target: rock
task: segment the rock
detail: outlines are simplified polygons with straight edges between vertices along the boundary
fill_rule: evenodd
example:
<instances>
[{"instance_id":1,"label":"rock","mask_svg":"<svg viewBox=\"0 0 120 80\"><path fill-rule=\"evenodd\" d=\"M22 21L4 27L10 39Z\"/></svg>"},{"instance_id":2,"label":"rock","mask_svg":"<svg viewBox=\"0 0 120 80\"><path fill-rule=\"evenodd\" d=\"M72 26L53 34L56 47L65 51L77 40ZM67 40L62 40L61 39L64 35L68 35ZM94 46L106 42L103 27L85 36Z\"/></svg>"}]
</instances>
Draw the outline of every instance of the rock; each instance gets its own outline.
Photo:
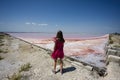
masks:
<instances>
[{"instance_id":1,"label":"rock","mask_svg":"<svg viewBox=\"0 0 120 80\"><path fill-rule=\"evenodd\" d=\"M93 67L89 66L85 66L86 69L90 71L92 71Z\"/></svg>"},{"instance_id":2,"label":"rock","mask_svg":"<svg viewBox=\"0 0 120 80\"><path fill-rule=\"evenodd\" d=\"M93 67L92 71L95 70L96 70L99 75L101 76L105 76L107 73L107 68L103 67Z\"/></svg>"},{"instance_id":3,"label":"rock","mask_svg":"<svg viewBox=\"0 0 120 80\"><path fill-rule=\"evenodd\" d=\"M108 49L108 50L107 54L110 55L116 55L117 51L112 49Z\"/></svg>"},{"instance_id":4,"label":"rock","mask_svg":"<svg viewBox=\"0 0 120 80\"><path fill-rule=\"evenodd\" d=\"M108 66L109 62L115 62L120 63L120 57L112 55L109 55L107 60L106 63Z\"/></svg>"},{"instance_id":5,"label":"rock","mask_svg":"<svg viewBox=\"0 0 120 80\"><path fill-rule=\"evenodd\" d=\"M106 80L120 80L120 67L119 63L113 62L113 61L108 63L110 64L107 66L107 70L108 74L106 77L103 78Z\"/></svg>"},{"instance_id":6,"label":"rock","mask_svg":"<svg viewBox=\"0 0 120 80\"><path fill-rule=\"evenodd\" d=\"M84 65L82 63L73 61L73 62L70 63L75 66L84 67Z\"/></svg>"},{"instance_id":7,"label":"rock","mask_svg":"<svg viewBox=\"0 0 120 80\"><path fill-rule=\"evenodd\" d=\"M103 68L99 70L98 73L100 76L105 76L107 74L106 69L107 68Z\"/></svg>"}]
</instances>

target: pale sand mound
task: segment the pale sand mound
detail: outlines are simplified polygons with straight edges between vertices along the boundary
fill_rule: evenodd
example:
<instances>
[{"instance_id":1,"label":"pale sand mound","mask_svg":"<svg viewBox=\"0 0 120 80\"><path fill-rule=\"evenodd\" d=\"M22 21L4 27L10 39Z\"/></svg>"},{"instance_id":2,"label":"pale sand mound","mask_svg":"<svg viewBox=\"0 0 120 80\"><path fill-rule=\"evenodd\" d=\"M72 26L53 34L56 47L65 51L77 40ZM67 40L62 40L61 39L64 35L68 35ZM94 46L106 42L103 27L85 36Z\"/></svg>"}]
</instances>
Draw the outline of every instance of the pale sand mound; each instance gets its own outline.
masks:
<instances>
[{"instance_id":1,"label":"pale sand mound","mask_svg":"<svg viewBox=\"0 0 120 80\"><path fill-rule=\"evenodd\" d=\"M26 64L26 63L30 62L30 63L32 67L29 71L22 72L22 80L103 80L105 79L104 78L99 76L95 71L91 71L89 68L85 68L82 64L78 65L76 65L76 62L71 62L73 63L67 62L68 61L64 60L64 69L65 73L63 75L59 74L61 73L53 74L51 70L52 70L53 66L53 61L50 56L50 55L46 54L49 53L49 52L43 49L33 45L25 42L18 39L17 39L7 36L6 38L5 36L4 43L5 45L0 48L5 49L7 48L8 53L0 53L0 57L1 56L5 58L2 60L0 60L0 80L9 80L6 78L6 74L7 75L11 76L13 73L17 73L22 64ZM109 80L110 80L108 76L108 78L104 80ZM59 69L59 66L57 66L57 69Z\"/></svg>"}]
</instances>

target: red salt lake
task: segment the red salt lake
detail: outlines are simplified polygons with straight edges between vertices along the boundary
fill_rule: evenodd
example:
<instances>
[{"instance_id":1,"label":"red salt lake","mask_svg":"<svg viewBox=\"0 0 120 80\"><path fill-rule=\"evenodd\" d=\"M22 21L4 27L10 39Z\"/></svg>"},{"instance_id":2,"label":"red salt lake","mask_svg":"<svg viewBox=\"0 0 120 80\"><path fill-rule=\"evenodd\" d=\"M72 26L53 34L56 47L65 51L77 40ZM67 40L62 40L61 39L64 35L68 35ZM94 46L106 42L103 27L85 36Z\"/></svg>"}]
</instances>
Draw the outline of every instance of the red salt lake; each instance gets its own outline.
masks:
<instances>
[{"instance_id":1,"label":"red salt lake","mask_svg":"<svg viewBox=\"0 0 120 80\"><path fill-rule=\"evenodd\" d=\"M89 38L85 37L84 38L82 37L83 38L77 37L78 38L74 37L68 37L66 38L65 36L65 41L66 39L64 46L64 54L67 56L74 57L72 58L77 58L79 60L84 61L91 64L98 66L104 66L104 63L99 61L104 60L105 53L104 52L104 47L108 39L108 35L103 35L105 36L95 37L87 37ZM53 50L54 44L54 42L52 38L55 34L49 34L49 38L46 34L40 33L42 34L38 33L40 34L35 33L37 34L32 33L34 34L30 33L9 33L14 36L22 39L29 42L42 47L48 49Z\"/></svg>"}]
</instances>

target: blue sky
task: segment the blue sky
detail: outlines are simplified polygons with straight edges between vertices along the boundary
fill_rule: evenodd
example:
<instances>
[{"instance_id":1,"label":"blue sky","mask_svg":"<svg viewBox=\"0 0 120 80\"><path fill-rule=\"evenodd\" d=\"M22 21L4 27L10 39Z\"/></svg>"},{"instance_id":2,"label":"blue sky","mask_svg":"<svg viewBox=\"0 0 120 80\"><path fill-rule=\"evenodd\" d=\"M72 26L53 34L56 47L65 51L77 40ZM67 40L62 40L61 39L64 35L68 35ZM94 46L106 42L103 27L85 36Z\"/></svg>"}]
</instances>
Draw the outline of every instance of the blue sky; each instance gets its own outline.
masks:
<instances>
[{"instance_id":1,"label":"blue sky","mask_svg":"<svg viewBox=\"0 0 120 80\"><path fill-rule=\"evenodd\" d=\"M65 32L82 33L94 33L96 34L103 33L120 32L120 0L0 0L0 31L15 32L56 32L57 30L61 30Z\"/></svg>"}]
</instances>

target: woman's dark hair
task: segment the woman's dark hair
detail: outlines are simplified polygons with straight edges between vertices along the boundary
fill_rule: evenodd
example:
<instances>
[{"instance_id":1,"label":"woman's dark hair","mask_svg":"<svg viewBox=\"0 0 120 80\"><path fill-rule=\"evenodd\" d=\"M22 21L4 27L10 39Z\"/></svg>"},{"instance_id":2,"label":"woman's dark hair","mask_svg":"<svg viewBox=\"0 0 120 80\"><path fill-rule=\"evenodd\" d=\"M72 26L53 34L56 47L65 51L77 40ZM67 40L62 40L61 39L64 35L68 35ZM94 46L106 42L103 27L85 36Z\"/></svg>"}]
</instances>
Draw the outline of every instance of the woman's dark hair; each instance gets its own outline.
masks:
<instances>
[{"instance_id":1,"label":"woman's dark hair","mask_svg":"<svg viewBox=\"0 0 120 80\"><path fill-rule=\"evenodd\" d=\"M62 31L58 31L56 37L56 39L57 37L59 41L64 42L66 41L64 40Z\"/></svg>"}]
</instances>

